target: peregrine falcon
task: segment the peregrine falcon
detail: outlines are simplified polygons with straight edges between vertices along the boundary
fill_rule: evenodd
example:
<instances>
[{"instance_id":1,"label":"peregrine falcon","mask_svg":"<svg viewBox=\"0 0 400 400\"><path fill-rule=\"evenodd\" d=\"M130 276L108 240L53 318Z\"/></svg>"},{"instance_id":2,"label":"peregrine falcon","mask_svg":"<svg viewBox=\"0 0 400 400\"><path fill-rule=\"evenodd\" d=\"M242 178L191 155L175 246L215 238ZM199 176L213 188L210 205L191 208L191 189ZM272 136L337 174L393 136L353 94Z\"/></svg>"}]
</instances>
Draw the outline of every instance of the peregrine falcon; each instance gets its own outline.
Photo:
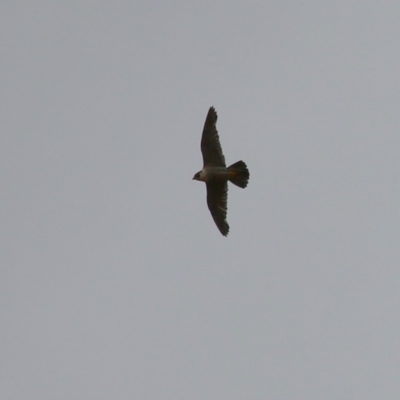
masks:
<instances>
[{"instance_id":1,"label":"peregrine falcon","mask_svg":"<svg viewBox=\"0 0 400 400\"><path fill-rule=\"evenodd\" d=\"M205 182L207 190L207 201L208 207L215 222L222 235L227 236L229 231L229 226L226 219L227 213L227 198L228 186L227 182L229 181L241 188L246 188L249 178L249 172L246 165L243 161L239 161L226 168L225 160L220 143L216 124L218 116L213 106L208 112L205 122L201 142L201 149L203 157L203 169L194 175L193 179Z\"/></svg>"}]
</instances>

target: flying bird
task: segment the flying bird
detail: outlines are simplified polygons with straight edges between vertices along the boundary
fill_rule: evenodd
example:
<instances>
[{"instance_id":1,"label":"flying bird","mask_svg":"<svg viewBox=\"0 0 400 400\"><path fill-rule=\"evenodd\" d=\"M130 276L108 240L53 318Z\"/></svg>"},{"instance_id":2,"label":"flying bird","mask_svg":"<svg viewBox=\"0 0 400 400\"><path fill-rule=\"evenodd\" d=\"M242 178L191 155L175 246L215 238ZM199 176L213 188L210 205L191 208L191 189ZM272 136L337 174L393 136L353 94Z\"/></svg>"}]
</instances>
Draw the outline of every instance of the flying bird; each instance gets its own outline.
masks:
<instances>
[{"instance_id":1,"label":"flying bird","mask_svg":"<svg viewBox=\"0 0 400 400\"><path fill-rule=\"evenodd\" d=\"M214 107L210 107L205 122L201 142L201 148L203 159L203 169L195 174L193 178L195 180L206 182L207 194L207 201L208 207L215 222L222 235L227 236L229 231L229 226L226 219L227 215L227 207L228 181L241 188L245 188L247 186L250 174L246 165L243 161L239 161L226 168L225 160L220 143L216 124L218 116Z\"/></svg>"}]
</instances>

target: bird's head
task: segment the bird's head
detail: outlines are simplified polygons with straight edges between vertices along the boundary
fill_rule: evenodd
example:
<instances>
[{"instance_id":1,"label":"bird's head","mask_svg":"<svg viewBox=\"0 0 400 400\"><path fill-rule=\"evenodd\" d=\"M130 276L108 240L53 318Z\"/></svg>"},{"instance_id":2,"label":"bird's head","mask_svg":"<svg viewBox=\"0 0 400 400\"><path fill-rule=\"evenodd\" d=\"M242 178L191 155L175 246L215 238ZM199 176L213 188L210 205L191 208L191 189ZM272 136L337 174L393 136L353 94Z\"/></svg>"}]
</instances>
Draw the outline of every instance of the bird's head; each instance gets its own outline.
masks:
<instances>
[{"instance_id":1,"label":"bird's head","mask_svg":"<svg viewBox=\"0 0 400 400\"><path fill-rule=\"evenodd\" d=\"M200 180L201 171L198 172L194 175L192 179L195 180L196 180L200 181L201 179Z\"/></svg>"}]
</instances>

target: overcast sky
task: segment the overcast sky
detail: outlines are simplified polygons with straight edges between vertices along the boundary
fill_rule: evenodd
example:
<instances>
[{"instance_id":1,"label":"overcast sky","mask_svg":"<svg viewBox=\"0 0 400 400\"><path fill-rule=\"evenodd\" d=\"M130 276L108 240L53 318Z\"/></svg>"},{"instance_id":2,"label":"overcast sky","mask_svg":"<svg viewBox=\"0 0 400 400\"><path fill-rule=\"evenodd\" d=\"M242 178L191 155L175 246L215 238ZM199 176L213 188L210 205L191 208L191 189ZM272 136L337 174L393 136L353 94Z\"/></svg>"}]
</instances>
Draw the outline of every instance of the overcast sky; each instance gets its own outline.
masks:
<instances>
[{"instance_id":1,"label":"overcast sky","mask_svg":"<svg viewBox=\"0 0 400 400\"><path fill-rule=\"evenodd\" d=\"M63 1L4 1L0 7L1 88L0 93L0 202L1 398L8 400L130 399L147 400L353 400L400 399L400 156L400 4L394 1L202 1ZM227 239L220 234L207 210L205 185L191 179L202 167L200 140L205 117L211 104L217 109L219 133L227 164L243 159L250 169L250 182L245 191L230 184L228 219L231 229Z\"/></svg>"}]
</instances>

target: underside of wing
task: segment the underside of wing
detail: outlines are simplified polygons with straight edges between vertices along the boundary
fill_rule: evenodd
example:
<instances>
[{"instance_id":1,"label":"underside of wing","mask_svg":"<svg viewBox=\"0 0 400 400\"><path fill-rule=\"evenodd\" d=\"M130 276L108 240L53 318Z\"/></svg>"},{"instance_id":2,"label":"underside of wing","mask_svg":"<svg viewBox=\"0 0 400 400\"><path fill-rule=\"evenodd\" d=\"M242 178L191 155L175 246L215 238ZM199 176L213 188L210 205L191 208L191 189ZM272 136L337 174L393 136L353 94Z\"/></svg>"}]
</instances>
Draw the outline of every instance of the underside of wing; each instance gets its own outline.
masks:
<instances>
[{"instance_id":1,"label":"underside of wing","mask_svg":"<svg viewBox=\"0 0 400 400\"><path fill-rule=\"evenodd\" d=\"M227 236L229 231L229 226L226 219L227 215L227 202L228 186L227 182L223 183L207 182L207 201L208 207L215 222L222 235Z\"/></svg>"},{"instance_id":2,"label":"underside of wing","mask_svg":"<svg viewBox=\"0 0 400 400\"><path fill-rule=\"evenodd\" d=\"M216 126L217 119L218 117L214 107L211 107L208 112L204 126L201 142L201 149L203 157L204 166L217 166L226 167L225 160L220 143L218 133Z\"/></svg>"}]
</instances>

